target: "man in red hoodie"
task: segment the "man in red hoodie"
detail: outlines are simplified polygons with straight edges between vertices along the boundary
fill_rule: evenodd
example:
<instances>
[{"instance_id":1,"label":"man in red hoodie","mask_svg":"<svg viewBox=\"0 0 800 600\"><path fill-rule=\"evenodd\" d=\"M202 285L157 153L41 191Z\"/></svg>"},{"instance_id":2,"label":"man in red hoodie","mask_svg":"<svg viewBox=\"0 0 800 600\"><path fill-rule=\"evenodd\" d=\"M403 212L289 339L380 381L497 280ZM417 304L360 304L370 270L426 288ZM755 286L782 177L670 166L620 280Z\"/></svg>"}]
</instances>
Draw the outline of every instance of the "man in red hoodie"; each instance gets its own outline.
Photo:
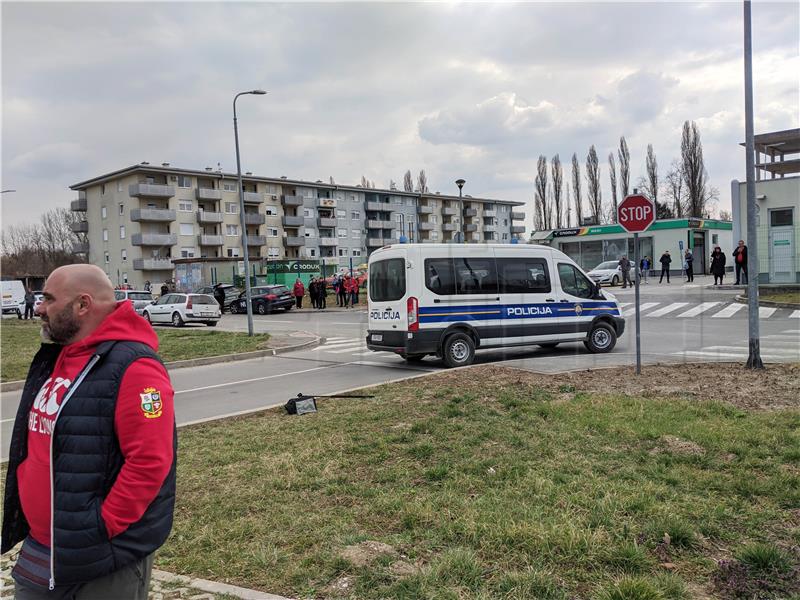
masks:
<instances>
[{"instance_id":1,"label":"man in red hoodie","mask_svg":"<svg viewBox=\"0 0 800 600\"><path fill-rule=\"evenodd\" d=\"M13 432L6 481L1 550L3 554L24 539L13 574L17 599L147 598L154 551L164 542L171 528L175 493L176 438L172 387L166 370L156 354L159 340L148 323L136 314L129 300L116 303L113 289L104 271L93 265L69 265L55 270L48 278L37 313L42 319L42 338L48 341L35 356L25 384Z\"/></svg>"}]
</instances>

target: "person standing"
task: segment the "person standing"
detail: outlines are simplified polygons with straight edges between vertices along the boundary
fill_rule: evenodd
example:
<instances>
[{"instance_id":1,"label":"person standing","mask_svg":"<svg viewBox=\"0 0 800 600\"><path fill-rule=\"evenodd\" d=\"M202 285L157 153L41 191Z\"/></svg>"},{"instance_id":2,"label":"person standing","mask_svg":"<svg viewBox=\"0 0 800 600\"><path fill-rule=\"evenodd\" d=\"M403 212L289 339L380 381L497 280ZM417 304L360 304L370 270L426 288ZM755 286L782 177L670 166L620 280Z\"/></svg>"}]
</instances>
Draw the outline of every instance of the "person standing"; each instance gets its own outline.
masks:
<instances>
[{"instance_id":1,"label":"person standing","mask_svg":"<svg viewBox=\"0 0 800 600\"><path fill-rule=\"evenodd\" d=\"M661 275L658 283L662 283L666 274L667 283L670 284L670 270L671 258L670 254L667 249L660 258L661 268Z\"/></svg>"},{"instance_id":2,"label":"person standing","mask_svg":"<svg viewBox=\"0 0 800 600\"><path fill-rule=\"evenodd\" d=\"M687 277L687 282L693 282L693 255L688 248L685 251L683 262L683 266Z\"/></svg>"},{"instance_id":3,"label":"person standing","mask_svg":"<svg viewBox=\"0 0 800 600\"><path fill-rule=\"evenodd\" d=\"M318 308L323 311L326 308L327 284L324 278L320 278L318 281L318 289L317 293L318 303Z\"/></svg>"},{"instance_id":4,"label":"person standing","mask_svg":"<svg viewBox=\"0 0 800 600\"><path fill-rule=\"evenodd\" d=\"M726 257L719 246L715 246L711 256L711 262L710 269L714 277L714 285L722 285L725 272Z\"/></svg>"},{"instance_id":5,"label":"person standing","mask_svg":"<svg viewBox=\"0 0 800 600\"><path fill-rule=\"evenodd\" d=\"M337 307L341 306L341 301L339 293L340 281L340 277L335 274L333 279L332 284L333 291L336 298Z\"/></svg>"},{"instance_id":6,"label":"person standing","mask_svg":"<svg viewBox=\"0 0 800 600\"><path fill-rule=\"evenodd\" d=\"M622 276L623 290L629 286L633 287L630 276L631 267L631 263L627 256L622 255L618 263Z\"/></svg>"},{"instance_id":7,"label":"person standing","mask_svg":"<svg viewBox=\"0 0 800 600\"><path fill-rule=\"evenodd\" d=\"M160 295L163 296L167 295L169 292L169 287L166 281L161 285L160 290Z\"/></svg>"},{"instance_id":8,"label":"person standing","mask_svg":"<svg viewBox=\"0 0 800 600\"><path fill-rule=\"evenodd\" d=\"M61 266L49 275L36 314L41 317L43 344L33 359L21 397L11 438L5 486L1 553L5 553L23 541L12 575L17 600L105 598L147 599L154 552L166 541L172 527L175 498L177 441L171 380L156 352L159 338L127 301L116 301L112 286L103 270L91 264Z\"/></svg>"},{"instance_id":9,"label":"person standing","mask_svg":"<svg viewBox=\"0 0 800 600\"><path fill-rule=\"evenodd\" d=\"M28 320L30 315L30 319L33 319L34 315L34 308L36 297L30 287L25 287L25 293L24 300L25 304L24 319Z\"/></svg>"},{"instance_id":10,"label":"person standing","mask_svg":"<svg viewBox=\"0 0 800 600\"><path fill-rule=\"evenodd\" d=\"M312 308L317 309L317 289L316 278L312 276L309 281L308 289L309 297Z\"/></svg>"},{"instance_id":11,"label":"person standing","mask_svg":"<svg viewBox=\"0 0 800 600\"><path fill-rule=\"evenodd\" d=\"M743 240L739 240L737 247L734 250L732 254L734 261L736 282L735 280L735 285L740 285L740 280L745 286L748 282L747 263L747 247Z\"/></svg>"},{"instance_id":12,"label":"person standing","mask_svg":"<svg viewBox=\"0 0 800 600\"><path fill-rule=\"evenodd\" d=\"M151 282L148 280L146 280L144 284L144 290L148 292L152 291L151 290Z\"/></svg>"},{"instance_id":13,"label":"person standing","mask_svg":"<svg viewBox=\"0 0 800 600\"><path fill-rule=\"evenodd\" d=\"M302 309L302 301L305 294L305 288L300 278L298 277L293 287L292 293L295 298L296 306L298 309Z\"/></svg>"},{"instance_id":14,"label":"person standing","mask_svg":"<svg viewBox=\"0 0 800 600\"><path fill-rule=\"evenodd\" d=\"M218 303L220 308L220 312L224 313L225 292L220 283L219 283L214 286L213 295L215 299Z\"/></svg>"},{"instance_id":15,"label":"person standing","mask_svg":"<svg viewBox=\"0 0 800 600\"><path fill-rule=\"evenodd\" d=\"M649 271L652 267L652 262L649 256L646 256L640 260L640 264L639 266L642 279L644 284L648 284Z\"/></svg>"},{"instance_id":16,"label":"person standing","mask_svg":"<svg viewBox=\"0 0 800 600\"><path fill-rule=\"evenodd\" d=\"M348 293L346 287L346 276L340 275L339 280L339 294L341 306L347 308L348 306Z\"/></svg>"}]
</instances>

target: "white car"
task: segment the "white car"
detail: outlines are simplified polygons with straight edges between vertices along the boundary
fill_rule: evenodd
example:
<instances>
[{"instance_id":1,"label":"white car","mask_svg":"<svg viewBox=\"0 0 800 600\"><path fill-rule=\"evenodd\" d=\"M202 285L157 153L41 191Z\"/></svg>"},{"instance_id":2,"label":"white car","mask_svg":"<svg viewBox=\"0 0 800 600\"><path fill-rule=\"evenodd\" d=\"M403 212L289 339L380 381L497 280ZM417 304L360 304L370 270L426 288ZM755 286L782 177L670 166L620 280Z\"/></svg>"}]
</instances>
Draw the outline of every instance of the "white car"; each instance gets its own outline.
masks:
<instances>
[{"instance_id":1,"label":"white car","mask_svg":"<svg viewBox=\"0 0 800 600\"><path fill-rule=\"evenodd\" d=\"M607 284L614 286L618 285L622 280L622 273L617 261L604 261L595 267L595 268L588 272L588 276L596 283Z\"/></svg>"},{"instance_id":2,"label":"white car","mask_svg":"<svg viewBox=\"0 0 800 600\"><path fill-rule=\"evenodd\" d=\"M141 315L150 323L171 323L178 328L186 323L203 323L209 326L216 326L221 316L218 302L211 295L188 293L169 293L161 297L144 308Z\"/></svg>"}]
</instances>

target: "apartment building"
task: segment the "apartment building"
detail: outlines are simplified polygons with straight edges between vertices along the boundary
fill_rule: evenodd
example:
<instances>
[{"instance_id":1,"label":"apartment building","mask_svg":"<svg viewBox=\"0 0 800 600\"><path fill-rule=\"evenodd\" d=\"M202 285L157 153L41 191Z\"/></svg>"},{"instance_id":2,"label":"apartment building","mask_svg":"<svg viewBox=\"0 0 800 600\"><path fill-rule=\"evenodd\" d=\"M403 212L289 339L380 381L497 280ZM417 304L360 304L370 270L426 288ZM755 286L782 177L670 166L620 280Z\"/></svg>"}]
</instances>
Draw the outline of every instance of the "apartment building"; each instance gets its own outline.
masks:
<instances>
[{"instance_id":1,"label":"apartment building","mask_svg":"<svg viewBox=\"0 0 800 600\"><path fill-rule=\"evenodd\" d=\"M458 196L377 189L260 176L243 174L244 224L247 230L248 257L280 259L302 258L335 267L364 262L372 251L384 245L398 242L403 235L410 242L460 242L462 224L467 243L508 243L524 234L522 203L464 196L462 209ZM77 239L72 250L104 269L114 283L141 286L145 281L160 282L173 278L172 258L243 257L241 222L236 174L208 168L202 170L180 169L163 162L160 166L144 162L71 185L79 196L70 206L82 218L72 226Z\"/></svg>"}]
</instances>

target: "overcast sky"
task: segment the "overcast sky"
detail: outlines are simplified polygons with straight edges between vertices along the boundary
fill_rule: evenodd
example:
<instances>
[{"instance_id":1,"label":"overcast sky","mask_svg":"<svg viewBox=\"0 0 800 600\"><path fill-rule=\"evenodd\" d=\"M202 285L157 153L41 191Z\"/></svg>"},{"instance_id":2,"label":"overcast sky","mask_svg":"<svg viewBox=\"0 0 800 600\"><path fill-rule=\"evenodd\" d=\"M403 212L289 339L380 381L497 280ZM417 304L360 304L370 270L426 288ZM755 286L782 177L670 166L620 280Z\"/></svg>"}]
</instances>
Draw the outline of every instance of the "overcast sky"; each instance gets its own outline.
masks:
<instances>
[{"instance_id":1,"label":"overcast sky","mask_svg":"<svg viewBox=\"0 0 800 600\"><path fill-rule=\"evenodd\" d=\"M654 145L662 177L679 152L681 124L689 118L699 125L711 184L719 188L722 208L730 206L730 179L744 179L743 117L742 3L547 3L521 4L293 3L64 3L2 2L2 187L18 190L2 197L3 225L35 220L47 208L67 205L75 196L68 185L142 161L191 168L213 166L235 171L231 102L235 92L256 88L269 89L269 95L244 97L238 102L243 169L262 175L357 184L363 174L381 187L425 168L431 190L457 194L454 179L466 178L465 194L528 202L526 226L532 228L531 203L537 156L559 154L566 167L575 151L583 167L589 146L594 143L600 156L604 202L610 199L607 156L624 134L630 147L632 183L642 174L647 143ZM753 2L753 36L756 133L799 127L800 4Z\"/></svg>"}]
</instances>

